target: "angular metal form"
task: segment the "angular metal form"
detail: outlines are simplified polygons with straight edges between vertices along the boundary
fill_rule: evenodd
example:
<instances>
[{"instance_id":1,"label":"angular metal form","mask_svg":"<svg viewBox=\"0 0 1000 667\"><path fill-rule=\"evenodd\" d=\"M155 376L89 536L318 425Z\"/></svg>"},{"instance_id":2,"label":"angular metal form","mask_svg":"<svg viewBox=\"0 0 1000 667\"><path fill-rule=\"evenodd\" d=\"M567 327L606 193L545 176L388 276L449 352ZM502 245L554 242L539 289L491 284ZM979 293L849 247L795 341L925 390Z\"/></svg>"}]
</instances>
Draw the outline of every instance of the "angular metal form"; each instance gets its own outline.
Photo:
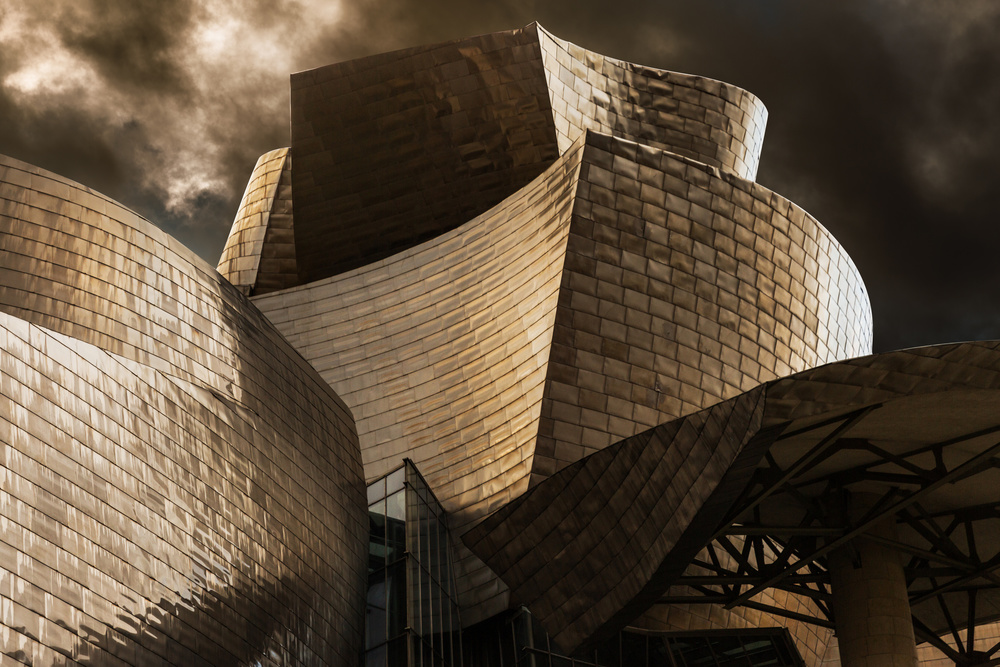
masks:
<instances>
[{"instance_id":1,"label":"angular metal form","mask_svg":"<svg viewBox=\"0 0 1000 667\"><path fill-rule=\"evenodd\" d=\"M298 282L298 275L292 224L291 159L288 149L277 149L261 156L252 174L216 270L246 294L253 292L259 294L295 286Z\"/></svg>"},{"instance_id":2,"label":"angular metal form","mask_svg":"<svg viewBox=\"0 0 1000 667\"><path fill-rule=\"evenodd\" d=\"M531 182L588 129L671 151L752 180L756 172L766 119L765 107L750 93L718 81L635 65L593 53L554 37L535 23L521 29L378 55L292 75L292 153L296 167L291 175L296 199L295 242L301 283L313 282L391 255L461 225Z\"/></svg>"},{"instance_id":3,"label":"angular metal form","mask_svg":"<svg viewBox=\"0 0 1000 667\"><path fill-rule=\"evenodd\" d=\"M345 404L241 294L192 253L139 216L82 186L9 158L0 158L0 524L0 640L2 653L29 664L250 664L262 659L275 664L354 664L361 644L366 565L367 525L364 481L353 419Z\"/></svg>"},{"instance_id":4,"label":"angular metal form","mask_svg":"<svg viewBox=\"0 0 1000 667\"><path fill-rule=\"evenodd\" d=\"M368 589L367 661L461 662L462 623L474 638L533 631L548 654L593 648L582 660L598 660L602 638L613 637L624 665L627 645L658 646L656 632L784 626L810 666L826 662L835 619L827 556L865 538L902 555L895 601L913 611L915 634L959 665L994 660L976 627L1000 617L1000 507L993 497L1000 448L1000 344L966 343L870 356L871 306L856 266L830 233L801 208L754 182L767 112L754 95L717 81L634 65L586 51L532 24L521 29L375 56L292 75L292 146L264 154L256 165L216 272L142 218L80 185L0 157L0 648L24 663L159 664L357 664ZM402 460L419 485L412 513L404 504ZM509 645L536 650L530 636ZM452 534L455 586L446 545Z\"/></svg>"},{"instance_id":5,"label":"angular metal form","mask_svg":"<svg viewBox=\"0 0 1000 667\"><path fill-rule=\"evenodd\" d=\"M724 400L762 382L822 363L871 351L870 307L857 269L829 233L805 212L760 186L668 152L589 131L533 183L467 224L393 257L335 277L254 298L254 302L341 395L355 414L367 476L372 480L393 468L404 455L414 459L460 531L561 468L624 437ZM503 589L466 552L459 565L459 587L468 616L492 615L507 605Z\"/></svg>"},{"instance_id":6,"label":"angular metal form","mask_svg":"<svg viewBox=\"0 0 1000 667\"><path fill-rule=\"evenodd\" d=\"M832 627L827 555L880 521L895 520L899 538L889 546L903 554L916 633L961 661L966 641L951 649L937 636L998 619L1000 548L996 538L996 457L1000 452L1000 343L957 344L886 353L827 365L766 384L741 396L622 441L563 470L497 512L466 534L463 540L511 587L513 599L526 604L568 652L623 628L655 604L712 604L732 608L742 605L803 622ZM760 595L777 586L808 601L799 611L761 603ZM873 494L880 501L859 519L850 521L846 503L856 494Z\"/></svg>"}]
</instances>

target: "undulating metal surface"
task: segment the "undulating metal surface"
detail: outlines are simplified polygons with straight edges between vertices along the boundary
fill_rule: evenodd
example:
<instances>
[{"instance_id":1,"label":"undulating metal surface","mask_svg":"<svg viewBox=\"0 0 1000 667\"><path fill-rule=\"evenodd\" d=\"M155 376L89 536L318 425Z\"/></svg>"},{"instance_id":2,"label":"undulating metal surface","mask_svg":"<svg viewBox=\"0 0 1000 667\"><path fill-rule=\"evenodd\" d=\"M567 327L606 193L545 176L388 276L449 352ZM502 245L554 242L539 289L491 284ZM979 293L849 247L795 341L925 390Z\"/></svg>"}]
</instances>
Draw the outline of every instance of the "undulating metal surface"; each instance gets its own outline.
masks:
<instances>
[{"instance_id":1,"label":"undulating metal surface","mask_svg":"<svg viewBox=\"0 0 1000 667\"><path fill-rule=\"evenodd\" d=\"M583 143L563 156L528 188L484 215L429 242L392 257L333 278L255 298L255 303L344 399L356 417L366 476L372 481L395 469L405 456L414 461L449 514L453 530L462 529L527 489L567 238ZM497 579L459 543L457 575L464 616L480 613L483 619L506 608L505 590Z\"/></svg>"},{"instance_id":2,"label":"undulating metal surface","mask_svg":"<svg viewBox=\"0 0 1000 667\"><path fill-rule=\"evenodd\" d=\"M1000 343L988 342L929 347L870 356L823 366L772 382L730 401L623 441L564 469L479 524L464 537L467 544L504 578L516 600L524 602L568 651L635 620L643 607L712 604L728 611L742 606L793 623L833 627L825 556L878 522L894 516L899 540L888 545L903 554L917 638L930 642L959 661L969 658L975 637L958 636L962 628L995 620L1000 613L996 579L1000 564L1000 545L994 525L1000 516L993 493L1000 479L996 464L1000 444ZM737 419L746 400L762 406L758 431L713 434L719 451L735 451L729 471L706 472L706 480L687 477L685 487L695 503L692 511L658 517L638 492L633 503L608 516L617 499L640 487L653 466L633 454L639 440L653 441L731 411ZM649 554L647 544L667 548L649 568L624 568L643 585L640 591L604 574L620 567L624 553L585 547L589 542L618 545L630 559ZM855 494L873 494L881 500L859 520L848 522L845 508ZM648 455L662 454L664 466L673 460L669 442ZM685 521L692 527L680 538L663 537L682 528ZM668 484L646 484L670 496ZM670 626L655 614L648 625ZM937 637L952 632L951 647ZM614 539L601 538L610 531L622 532ZM740 618L732 617L732 627L741 627ZM813 649L811 665L822 655Z\"/></svg>"},{"instance_id":3,"label":"undulating metal surface","mask_svg":"<svg viewBox=\"0 0 1000 667\"><path fill-rule=\"evenodd\" d=\"M293 181L296 203L295 239L302 283L317 280L375 261L452 229L490 208L535 178L559 156L536 28L532 25L525 28L367 57L291 75Z\"/></svg>"},{"instance_id":4,"label":"undulating metal surface","mask_svg":"<svg viewBox=\"0 0 1000 667\"><path fill-rule=\"evenodd\" d=\"M693 556L712 531L712 523L704 521L705 505L715 508L746 480L729 470L747 468L739 456L760 427L763 391L759 388L695 414L643 432L573 464L496 512L462 538L511 588L513 601L527 606L561 647L572 653L587 639L604 639L616 633L644 609L628 613L637 599L645 600L644 590L675 549ZM762 451L761 442L750 443L750 470ZM604 633L598 632L619 614L623 619Z\"/></svg>"},{"instance_id":5,"label":"undulating metal surface","mask_svg":"<svg viewBox=\"0 0 1000 667\"><path fill-rule=\"evenodd\" d=\"M586 129L674 152L751 181L755 179L768 113L762 102L749 92L716 80L634 64L599 54L558 38L536 24L560 152L564 150Z\"/></svg>"},{"instance_id":6,"label":"undulating metal surface","mask_svg":"<svg viewBox=\"0 0 1000 667\"><path fill-rule=\"evenodd\" d=\"M363 268L303 286L254 298L255 303L344 399L356 416L367 478L380 477L409 455L423 472L460 532L527 488L530 474L538 479L614 441L714 403L783 373L870 350L870 306L859 275L844 251L812 217L760 186L664 151L589 132L547 172L499 206L439 238ZM468 619L484 618L507 606L503 586L461 547L459 587Z\"/></svg>"},{"instance_id":7,"label":"undulating metal surface","mask_svg":"<svg viewBox=\"0 0 1000 667\"><path fill-rule=\"evenodd\" d=\"M587 137L570 229L532 473L535 481L618 440L737 395L763 382L832 361L870 353L872 337L871 308L863 282L848 254L811 215L768 189L676 154L591 132Z\"/></svg>"},{"instance_id":8,"label":"undulating metal surface","mask_svg":"<svg viewBox=\"0 0 1000 667\"><path fill-rule=\"evenodd\" d=\"M112 201L70 181L9 158L0 158L0 492L0 640L4 654L26 664L355 664L360 647L363 621L367 527L362 469L353 420L347 407L240 292L192 253L145 220Z\"/></svg>"},{"instance_id":9,"label":"undulating metal surface","mask_svg":"<svg viewBox=\"0 0 1000 667\"><path fill-rule=\"evenodd\" d=\"M644 67L596 54L553 37L534 23L524 28L368 57L292 75L292 146L299 272L303 283L324 278L388 256L462 224L526 185L588 129L666 149L750 179L755 175L767 114L761 102L744 90L709 79Z\"/></svg>"},{"instance_id":10,"label":"undulating metal surface","mask_svg":"<svg viewBox=\"0 0 1000 667\"><path fill-rule=\"evenodd\" d=\"M217 267L219 273L246 294L260 294L293 286L298 283L298 277L293 228L291 184L291 160L288 147L266 153L260 157L251 176Z\"/></svg>"},{"instance_id":11,"label":"undulating metal surface","mask_svg":"<svg viewBox=\"0 0 1000 667\"><path fill-rule=\"evenodd\" d=\"M1000 344L983 342L925 348L824 364L871 352L871 308L862 280L846 252L815 218L754 182L767 112L754 95L720 82L633 65L580 49L532 24L522 29L375 56L292 75L292 146L263 155L254 170L217 273L147 221L95 192L13 159L0 164L0 652L24 664L354 664L361 653L367 537L365 486L411 458L443 506L456 541L456 585L464 623L472 624L524 602L565 652L592 645L631 624L658 631L785 624L810 666L822 662L834 619L825 557L881 521L895 520L897 537L882 544L903 554L916 634L957 664L994 659L1000 644L985 646L972 627L1000 617L1000 509L991 493L1000 480ZM407 643L387 616L372 655ZM433 654L443 622L414 630ZM860 495L879 499L865 514L849 511Z\"/></svg>"}]
</instances>

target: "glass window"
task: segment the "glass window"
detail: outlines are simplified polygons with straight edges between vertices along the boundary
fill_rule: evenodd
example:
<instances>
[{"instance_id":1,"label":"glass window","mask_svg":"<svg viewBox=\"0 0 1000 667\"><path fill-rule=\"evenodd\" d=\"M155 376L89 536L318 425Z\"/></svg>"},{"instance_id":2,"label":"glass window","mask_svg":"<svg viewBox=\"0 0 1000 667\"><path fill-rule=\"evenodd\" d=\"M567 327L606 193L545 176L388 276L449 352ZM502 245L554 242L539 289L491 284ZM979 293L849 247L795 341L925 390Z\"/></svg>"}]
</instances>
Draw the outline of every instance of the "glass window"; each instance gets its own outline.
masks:
<instances>
[{"instance_id":1,"label":"glass window","mask_svg":"<svg viewBox=\"0 0 1000 667\"><path fill-rule=\"evenodd\" d=\"M419 566L414 558L411 556L406 559L407 579L407 591L408 623L410 628L418 635L422 634L422 629L420 584L421 578L419 570Z\"/></svg>"},{"instance_id":2,"label":"glass window","mask_svg":"<svg viewBox=\"0 0 1000 667\"><path fill-rule=\"evenodd\" d=\"M369 487L370 506L369 579L369 602L368 617L372 627L366 634L366 664L448 666L461 665L461 625L458 619L458 606L448 593L454 590L449 538L445 513L411 462L406 461L405 465Z\"/></svg>"},{"instance_id":3,"label":"glass window","mask_svg":"<svg viewBox=\"0 0 1000 667\"><path fill-rule=\"evenodd\" d=\"M391 494L404 488L405 465L389 474L385 479L386 483L386 494Z\"/></svg>"},{"instance_id":4,"label":"glass window","mask_svg":"<svg viewBox=\"0 0 1000 667\"><path fill-rule=\"evenodd\" d=\"M385 542L386 530L385 521L385 500L377 502L369 507L369 573L379 570L385 566L386 547Z\"/></svg>"},{"instance_id":5,"label":"glass window","mask_svg":"<svg viewBox=\"0 0 1000 667\"><path fill-rule=\"evenodd\" d=\"M399 491L386 498L386 562L390 563L403 557L406 547L405 499L403 491Z\"/></svg>"},{"instance_id":6,"label":"glass window","mask_svg":"<svg viewBox=\"0 0 1000 667\"><path fill-rule=\"evenodd\" d=\"M380 572L378 577L369 576L369 582L367 594L366 619L365 623L366 633L366 648L371 648L384 642L386 638L385 582L382 578Z\"/></svg>"},{"instance_id":7,"label":"glass window","mask_svg":"<svg viewBox=\"0 0 1000 667\"><path fill-rule=\"evenodd\" d=\"M405 562L400 561L390 566L386 571L386 587L388 595L387 611L388 621L388 637L395 637L403 632L406 626L405 589L406 585L405 576Z\"/></svg>"},{"instance_id":8,"label":"glass window","mask_svg":"<svg viewBox=\"0 0 1000 667\"><path fill-rule=\"evenodd\" d=\"M386 646L384 645L368 652L365 657L365 667L386 667Z\"/></svg>"},{"instance_id":9,"label":"glass window","mask_svg":"<svg viewBox=\"0 0 1000 667\"><path fill-rule=\"evenodd\" d=\"M371 504L385 497L385 478L382 478L367 486L368 503Z\"/></svg>"},{"instance_id":10,"label":"glass window","mask_svg":"<svg viewBox=\"0 0 1000 667\"><path fill-rule=\"evenodd\" d=\"M408 659L407 636L405 635L391 641L388 646L388 667L407 667Z\"/></svg>"}]
</instances>

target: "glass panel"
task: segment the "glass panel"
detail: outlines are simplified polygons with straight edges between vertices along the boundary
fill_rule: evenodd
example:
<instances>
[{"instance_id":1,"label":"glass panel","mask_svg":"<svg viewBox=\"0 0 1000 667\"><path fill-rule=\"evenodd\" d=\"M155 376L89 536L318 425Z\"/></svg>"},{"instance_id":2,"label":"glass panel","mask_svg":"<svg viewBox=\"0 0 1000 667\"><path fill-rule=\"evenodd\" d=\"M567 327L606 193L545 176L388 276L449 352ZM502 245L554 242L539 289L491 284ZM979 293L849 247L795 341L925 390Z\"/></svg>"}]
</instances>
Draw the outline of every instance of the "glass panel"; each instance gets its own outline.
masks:
<instances>
[{"instance_id":1,"label":"glass panel","mask_svg":"<svg viewBox=\"0 0 1000 667\"><path fill-rule=\"evenodd\" d=\"M411 660L411 667L420 667L424 664L423 662L422 645L419 637L412 634L410 638Z\"/></svg>"},{"instance_id":2,"label":"glass panel","mask_svg":"<svg viewBox=\"0 0 1000 667\"><path fill-rule=\"evenodd\" d=\"M439 546L440 538L439 534L440 530L440 524L435 514L429 506L428 509L428 561L426 567L430 574L435 580L440 581L439 577L438 566L440 559L440 553Z\"/></svg>"},{"instance_id":3,"label":"glass panel","mask_svg":"<svg viewBox=\"0 0 1000 667\"><path fill-rule=\"evenodd\" d=\"M420 607L422 615L421 637L426 641L430 641L434 630L433 623L432 602L429 578L424 571L420 568L421 590L421 603Z\"/></svg>"},{"instance_id":4,"label":"glass panel","mask_svg":"<svg viewBox=\"0 0 1000 667\"><path fill-rule=\"evenodd\" d=\"M419 562L426 567L430 564L430 547L429 542L430 538L429 525L429 509L425 502L418 502L419 527L421 536L420 547L417 556Z\"/></svg>"},{"instance_id":5,"label":"glass panel","mask_svg":"<svg viewBox=\"0 0 1000 667\"><path fill-rule=\"evenodd\" d=\"M419 552L420 544L420 531L419 512L420 502L416 494L413 492L412 487L407 487L405 497L407 510L406 521L406 527L407 535L406 539L408 552L412 555L416 556Z\"/></svg>"},{"instance_id":6,"label":"glass panel","mask_svg":"<svg viewBox=\"0 0 1000 667\"><path fill-rule=\"evenodd\" d=\"M404 466L389 474L386 479L386 493L390 494L403 489L404 484L405 466Z\"/></svg>"},{"instance_id":7,"label":"glass panel","mask_svg":"<svg viewBox=\"0 0 1000 667\"><path fill-rule=\"evenodd\" d=\"M366 654L365 661L365 667L386 667L386 646L384 645L372 650Z\"/></svg>"},{"instance_id":8,"label":"glass panel","mask_svg":"<svg viewBox=\"0 0 1000 667\"><path fill-rule=\"evenodd\" d=\"M738 636L724 636L720 637L714 637L709 640L714 657L722 664L727 665L736 665L745 666L749 664L744 656L744 650Z\"/></svg>"},{"instance_id":9,"label":"glass panel","mask_svg":"<svg viewBox=\"0 0 1000 667\"><path fill-rule=\"evenodd\" d=\"M365 624L366 632L366 649L385 642L386 636L385 582L382 578L384 572L379 572L374 575L370 574L367 595L366 620Z\"/></svg>"},{"instance_id":10,"label":"glass panel","mask_svg":"<svg viewBox=\"0 0 1000 667\"><path fill-rule=\"evenodd\" d=\"M439 532L439 549L440 559L438 572L436 573L439 581L443 587L446 594L450 596L454 595L450 585L451 574L450 573L448 533L446 524L441 522Z\"/></svg>"},{"instance_id":11,"label":"glass panel","mask_svg":"<svg viewBox=\"0 0 1000 667\"><path fill-rule=\"evenodd\" d=\"M406 597L405 562L398 562L386 569L386 586L388 594L388 606L387 610L388 620L388 637L394 637L404 632L406 625Z\"/></svg>"},{"instance_id":12,"label":"glass panel","mask_svg":"<svg viewBox=\"0 0 1000 667\"><path fill-rule=\"evenodd\" d=\"M393 665L402 659L403 646L407 651L406 662L410 665L461 665L461 632L457 606L448 593L454 589L450 561L451 543L447 528L446 515L412 464L406 464L370 487L372 498L379 493L387 493L388 497L377 499L370 507L370 541L369 578L373 585L377 582L386 597L383 608L370 613L378 614L384 631L365 639L370 642L389 640L388 659Z\"/></svg>"},{"instance_id":13,"label":"glass panel","mask_svg":"<svg viewBox=\"0 0 1000 667\"><path fill-rule=\"evenodd\" d=\"M404 635L391 641L388 646L388 667L407 667L408 659L407 640L408 636Z\"/></svg>"},{"instance_id":14,"label":"glass panel","mask_svg":"<svg viewBox=\"0 0 1000 667\"><path fill-rule=\"evenodd\" d=\"M671 642L671 647L675 655L678 655L680 659L678 661L691 667L695 667L703 665L715 665L716 663L710 647L707 640L703 638L691 637L680 639Z\"/></svg>"},{"instance_id":15,"label":"glass panel","mask_svg":"<svg viewBox=\"0 0 1000 667\"><path fill-rule=\"evenodd\" d=\"M513 620L513 631L515 649L517 652L526 647L532 647L531 636L530 616L527 611L522 608Z\"/></svg>"},{"instance_id":16,"label":"glass panel","mask_svg":"<svg viewBox=\"0 0 1000 667\"><path fill-rule=\"evenodd\" d=\"M390 495L386 502L386 562L390 563L399 558L403 557L406 546L405 502L403 490Z\"/></svg>"},{"instance_id":17,"label":"glass panel","mask_svg":"<svg viewBox=\"0 0 1000 667\"><path fill-rule=\"evenodd\" d=\"M385 554L386 550L385 543L385 500L373 504L369 508L369 573L383 568L385 564Z\"/></svg>"},{"instance_id":18,"label":"glass panel","mask_svg":"<svg viewBox=\"0 0 1000 667\"><path fill-rule=\"evenodd\" d=\"M420 578L419 567L415 559L412 556L406 559L407 577L407 595L408 623L410 627L418 636L422 631L420 608Z\"/></svg>"},{"instance_id":19,"label":"glass panel","mask_svg":"<svg viewBox=\"0 0 1000 667\"><path fill-rule=\"evenodd\" d=\"M371 504L385 497L385 478L382 478L367 486L367 491L368 503Z\"/></svg>"}]
</instances>

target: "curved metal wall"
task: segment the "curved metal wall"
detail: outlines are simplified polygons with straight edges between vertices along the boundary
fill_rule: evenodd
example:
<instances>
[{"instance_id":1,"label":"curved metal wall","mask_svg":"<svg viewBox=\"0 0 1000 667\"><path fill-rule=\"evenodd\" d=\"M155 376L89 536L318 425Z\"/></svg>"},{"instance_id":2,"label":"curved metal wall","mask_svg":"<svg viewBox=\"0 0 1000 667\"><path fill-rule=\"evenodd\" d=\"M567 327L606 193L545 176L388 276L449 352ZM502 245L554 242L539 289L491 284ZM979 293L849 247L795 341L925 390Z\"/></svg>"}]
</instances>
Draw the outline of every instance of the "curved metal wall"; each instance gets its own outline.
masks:
<instances>
[{"instance_id":1,"label":"curved metal wall","mask_svg":"<svg viewBox=\"0 0 1000 667\"><path fill-rule=\"evenodd\" d=\"M298 276L292 223L291 162L288 147L268 152L260 157L252 173L216 270L246 294L263 293L292 286L298 283Z\"/></svg>"},{"instance_id":2,"label":"curved metal wall","mask_svg":"<svg viewBox=\"0 0 1000 667\"><path fill-rule=\"evenodd\" d=\"M0 366L0 455L2 535L0 542L0 632L6 653L28 663L157 664L355 664L363 625L367 528L361 463L351 413L330 388L237 290L184 247L129 210L74 183L8 158L0 158Z\"/></svg>"},{"instance_id":3,"label":"curved metal wall","mask_svg":"<svg viewBox=\"0 0 1000 667\"><path fill-rule=\"evenodd\" d=\"M1000 403L1000 341L935 346L878 354L825 365L773 381L704 410L625 439L566 468L487 518L462 538L511 586L512 596L528 607L566 651L633 623L656 628L691 630L692 609L663 607L639 616L662 598L716 531L735 522L773 526L840 525L832 516L812 515L807 521L791 498L840 493L847 487L879 490L887 509L920 501L930 514L955 527L957 514L994 520L991 482L998 474L983 460L998 449L996 408ZM950 615L964 622L967 600L954 581L941 587L942 603L926 594L922 584L911 588L914 618L936 634L948 633ZM795 456L816 458L821 463L800 477L790 473L788 496L777 492L745 516L740 509L776 476L756 473L765 461L801 464ZM918 456L939 460L940 487L901 483L899 474L891 479L862 478L856 471L862 467L890 476ZM912 517L899 516L899 543L905 553L927 553L936 536ZM807 611L808 600L787 591L766 590L757 581L744 587L743 594L768 593L753 601L773 601L777 610ZM994 587L984 579L978 606L969 607L969 617L993 622ZM711 622L694 621L700 627L741 627L746 615L713 608ZM819 643L831 634L798 629L795 639L811 643L810 664L820 663ZM884 460L853 449L848 441L868 443L891 453ZM818 483L848 469L855 477L829 487ZM801 557L836 546L833 540L807 545ZM829 457L821 458L819 433L830 437ZM839 443L835 426L850 420L852 426ZM946 454L931 454L932 448L955 445Z\"/></svg>"},{"instance_id":4,"label":"curved metal wall","mask_svg":"<svg viewBox=\"0 0 1000 667\"><path fill-rule=\"evenodd\" d=\"M781 375L870 350L870 306L859 275L844 251L812 217L762 187L667 152L589 132L545 174L489 212L432 241L366 267L307 285L259 297L253 301L344 399L356 415L367 478L379 478L406 456L414 460L454 520L457 533L524 491L529 484L594 451L660 423L695 411ZM474 560L467 558L458 565L464 620L486 617L506 605L505 589Z\"/></svg>"},{"instance_id":5,"label":"curved metal wall","mask_svg":"<svg viewBox=\"0 0 1000 667\"><path fill-rule=\"evenodd\" d=\"M302 283L314 281L376 261L459 226L529 183L588 129L666 149L752 179L756 172L766 119L765 106L750 93L719 81L644 67L595 54L552 36L535 23L524 28L373 56L292 75L292 150L296 163L292 176L296 202L295 238Z\"/></svg>"},{"instance_id":6,"label":"curved metal wall","mask_svg":"<svg viewBox=\"0 0 1000 667\"><path fill-rule=\"evenodd\" d=\"M391 255L454 228L479 215L534 179L559 156L536 30L530 27L366 57L291 75L293 183L296 201L295 237L302 282L318 280Z\"/></svg>"},{"instance_id":7,"label":"curved metal wall","mask_svg":"<svg viewBox=\"0 0 1000 667\"><path fill-rule=\"evenodd\" d=\"M750 180L755 180L768 113L762 102L752 94L735 86L711 79L638 65L604 56L558 38L537 25L541 51L560 151L565 150L583 131L587 129L677 153Z\"/></svg>"},{"instance_id":8,"label":"curved metal wall","mask_svg":"<svg viewBox=\"0 0 1000 667\"><path fill-rule=\"evenodd\" d=\"M576 196L551 350L533 472L539 478L628 436L727 399L766 381L829 362L870 353L872 338L871 306L860 275L844 248L812 216L782 197L761 186L675 154L592 132L588 135Z\"/></svg>"},{"instance_id":9,"label":"curved metal wall","mask_svg":"<svg viewBox=\"0 0 1000 667\"><path fill-rule=\"evenodd\" d=\"M585 51L532 25L522 29L385 54L295 74L292 81L295 233L303 285L253 299L356 413L367 478L380 477L407 455L415 461L454 520L457 533L571 462L656 425L702 409L781 375L871 351L871 308L856 266L829 233L803 210L753 182L767 114L757 97L721 82L634 65ZM508 595L500 581L460 546L459 583L466 624L505 608Z\"/></svg>"},{"instance_id":10,"label":"curved metal wall","mask_svg":"<svg viewBox=\"0 0 1000 667\"><path fill-rule=\"evenodd\" d=\"M355 415L368 480L377 479L398 466L404 456L412 458L451 517L453 531L460 531L527 489L542 399L545 374L582 144L578 144L531 185L484 215L455 230L405 252L333 278L255 298L254 302L343 398ZM505 589L489 571L460 545L457 578L463 606L463 622L497 613L506 607Z\"/></svg>"}]
</instances>

